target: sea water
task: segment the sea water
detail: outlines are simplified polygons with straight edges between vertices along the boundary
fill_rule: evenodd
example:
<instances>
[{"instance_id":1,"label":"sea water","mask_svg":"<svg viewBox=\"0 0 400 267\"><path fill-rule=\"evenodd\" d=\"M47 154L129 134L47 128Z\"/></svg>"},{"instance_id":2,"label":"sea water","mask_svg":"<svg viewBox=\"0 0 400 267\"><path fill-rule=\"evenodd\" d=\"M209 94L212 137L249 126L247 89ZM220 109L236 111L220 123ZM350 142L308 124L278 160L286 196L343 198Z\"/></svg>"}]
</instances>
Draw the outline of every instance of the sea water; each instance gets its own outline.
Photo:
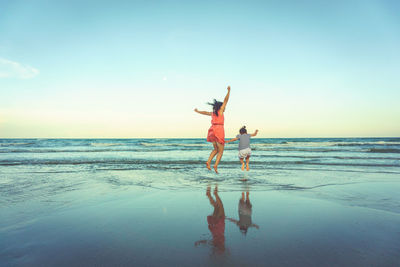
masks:
<instances>
[{"instance_id":1,"label":"sea water","mask_svg":"<svg viewBox=\"0 0 400 267\"><path fill-rule=\"evenodd\" d=\"M0 195L12 198L23 191L29 190L38 185L57 188L58 180L51 178L56 175L66 177L78 174L82 177L80 182L84 182L85 176L91 174L114 173L104 182L116 185L135 185L173 189L197 186L208 180L216 180L232 189L241 177L248 175L252 183L256 183L260 190L271 189L271 177L279 176L282 183L275 185L290 188L300 187L305 184L312 186L321 185L320 181L313 179L309 181L299 181L291 180L290 184L283 182L288 179L283 177L287 171L310 172L336 172L340 174L335 178L324 183L340 183L343 172L352 173L351 177L355 179L366 174L381 174L382 179L387 174L400 175L400 138L285 138L279 139L253 138L251 143L252 153L250 163L251 172L241 172L237 153L237 143L227 144L219 167L220 175L216 175L205 168L205 163L213 147L203 139L0 139ZM65 180L63 184L66 190L77 186L75 181ZM135 175L141 173L145 176Z\"/></svg>"},{"instance_id":2,"label":"sea water","mask_svg":"<svg viewBox=\"0 0 400 267\"><path fill-rule=\"evenodd\" d=\"M219 175L205 169L205 163L213 147L203 139L0 139L0 201L2 205L39 198L48 198L64 192L83 189L89 187L102 189L135 186L174 190L203 188L206 183L217 182L222 190L231 191L239 190L245 178L253 190L303 190L341 184L361 184L365 182L374 182L397 181L400 177L400 138L252 138L251 143L252 152L249 172L241 170L238 158L237 143L227 143L219 168Z\"/></svg>"}]
</instances>

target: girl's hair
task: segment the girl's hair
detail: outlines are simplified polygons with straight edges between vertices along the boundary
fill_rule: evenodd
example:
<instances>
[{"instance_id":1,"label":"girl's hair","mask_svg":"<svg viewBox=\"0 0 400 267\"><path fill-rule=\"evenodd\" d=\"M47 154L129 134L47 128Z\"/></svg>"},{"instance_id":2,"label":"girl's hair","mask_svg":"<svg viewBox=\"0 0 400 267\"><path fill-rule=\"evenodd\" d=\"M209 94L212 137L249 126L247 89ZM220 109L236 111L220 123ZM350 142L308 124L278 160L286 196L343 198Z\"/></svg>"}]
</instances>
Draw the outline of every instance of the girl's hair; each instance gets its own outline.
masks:
<instances>
[{"instance_id":1,"label":"girl's hair","mask_svg":"<svg viewBox=\"0 0 400 267\"><path fill-rule=\"evenodd\" d=\"M213 106L213 111L216 116L218 116L218 112L220 109L223 103L214 99L213 103L207 103L212 106Z\"/></svg>"},{"instance_id":2,"label":"girl's hair","mask_svg":"<svg viewBox=\"0 0 400 267\"><path fill-rule=\"evenodd\" d=\"M246 126L244 126L239 130L240 134L247 134Z\"/></svg>"}]
</instances>

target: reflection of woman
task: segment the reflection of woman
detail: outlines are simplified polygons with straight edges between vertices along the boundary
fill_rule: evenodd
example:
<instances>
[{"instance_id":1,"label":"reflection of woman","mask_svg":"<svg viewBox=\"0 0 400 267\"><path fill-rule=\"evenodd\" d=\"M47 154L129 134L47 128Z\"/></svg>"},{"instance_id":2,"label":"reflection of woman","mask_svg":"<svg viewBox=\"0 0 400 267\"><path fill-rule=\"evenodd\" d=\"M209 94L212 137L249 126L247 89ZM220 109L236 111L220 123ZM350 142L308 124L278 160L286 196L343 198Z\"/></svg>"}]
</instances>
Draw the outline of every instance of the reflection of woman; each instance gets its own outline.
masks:
<instances>
[{"instance_id":1,"label":"reflection of woman","mask_svg":"<svg viewBox=\"0 0 400 267\"><path fill-rule=\"evenodd\" d=\"M242 196L240 200L239 201L238 210L239 216L239 220L231 219L233 218L228 218L228 221L229 220L237 225L242 233L246 235L249 227L254 227L258 229L260 229L258 225L252 223L252 218L251 220L252 212L252 205L249 198L249 191L246 192L246 198L244 192L242 192Z\"/></svg>"},{"instance_id":2,"label":"reflection of woman","mask_svg":"<svg viewBox=\"0 0 400 267\"><path fill-rule=\"evenodd\" d=\"M208 227L212 235L212 240L200 240L194 243L197 246L203 244L211 244L217 253L223 253L225 250L225 238L224 234L225 228L225 214L223 205L221 200L218 194L218 189L216 185L214 191L215 201L210 192L212 188L208 187L207 188L206 194L209 199L210 203L214 208L214 211L212 215L207 216Z\"/></svg>"}]
</instances>

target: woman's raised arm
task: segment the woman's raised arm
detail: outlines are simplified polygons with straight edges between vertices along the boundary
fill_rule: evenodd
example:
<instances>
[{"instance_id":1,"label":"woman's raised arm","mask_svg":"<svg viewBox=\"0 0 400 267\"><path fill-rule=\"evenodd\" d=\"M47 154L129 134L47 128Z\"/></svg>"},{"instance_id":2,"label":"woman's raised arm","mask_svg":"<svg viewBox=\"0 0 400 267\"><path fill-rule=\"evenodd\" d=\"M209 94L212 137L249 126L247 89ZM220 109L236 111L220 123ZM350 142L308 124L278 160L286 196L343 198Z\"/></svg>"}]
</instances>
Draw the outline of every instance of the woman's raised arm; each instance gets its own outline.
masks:
<instances>
[{"instance_id":1,"label":"woman's raised arm","mask_svg":"<svg viewBox=\"0 0 400 267\"><path fill-rule=\"evenodd\" d=\"M230 93L230 89L231 89L229 85L227 88L228 91L226 95L222 106L221 107L222 112L226 111L225 110L225 108L229 99Z\"/></svg>"}]
</instances>

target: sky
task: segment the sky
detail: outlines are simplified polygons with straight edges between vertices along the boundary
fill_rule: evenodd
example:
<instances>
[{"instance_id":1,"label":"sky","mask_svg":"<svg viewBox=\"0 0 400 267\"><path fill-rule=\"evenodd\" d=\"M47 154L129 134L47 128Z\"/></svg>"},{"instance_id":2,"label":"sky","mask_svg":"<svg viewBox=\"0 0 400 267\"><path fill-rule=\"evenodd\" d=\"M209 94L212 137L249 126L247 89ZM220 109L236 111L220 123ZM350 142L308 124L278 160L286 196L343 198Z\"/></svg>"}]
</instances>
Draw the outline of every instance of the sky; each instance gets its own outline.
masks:
<instances>
[{"instance_id":1,"label":"sky","mask_svg":"<svg viewBox=\"0 0 400 267\"><path fill-rule=\"evenodd\" d=\"M226 86L231 85L231 96L225 112L225 129L227 138L235 136L243 124L251 131L259 129L259 137L400 137L400 2L384 0L291 1L83 1L1 0L0 5L0 138L135 138L158 137L177 138L206 137L211 118L195 113L194 108L209 111L211 107L206 104L215 98L222 101L227 91Z\"/></svg>"}]
</instances>

